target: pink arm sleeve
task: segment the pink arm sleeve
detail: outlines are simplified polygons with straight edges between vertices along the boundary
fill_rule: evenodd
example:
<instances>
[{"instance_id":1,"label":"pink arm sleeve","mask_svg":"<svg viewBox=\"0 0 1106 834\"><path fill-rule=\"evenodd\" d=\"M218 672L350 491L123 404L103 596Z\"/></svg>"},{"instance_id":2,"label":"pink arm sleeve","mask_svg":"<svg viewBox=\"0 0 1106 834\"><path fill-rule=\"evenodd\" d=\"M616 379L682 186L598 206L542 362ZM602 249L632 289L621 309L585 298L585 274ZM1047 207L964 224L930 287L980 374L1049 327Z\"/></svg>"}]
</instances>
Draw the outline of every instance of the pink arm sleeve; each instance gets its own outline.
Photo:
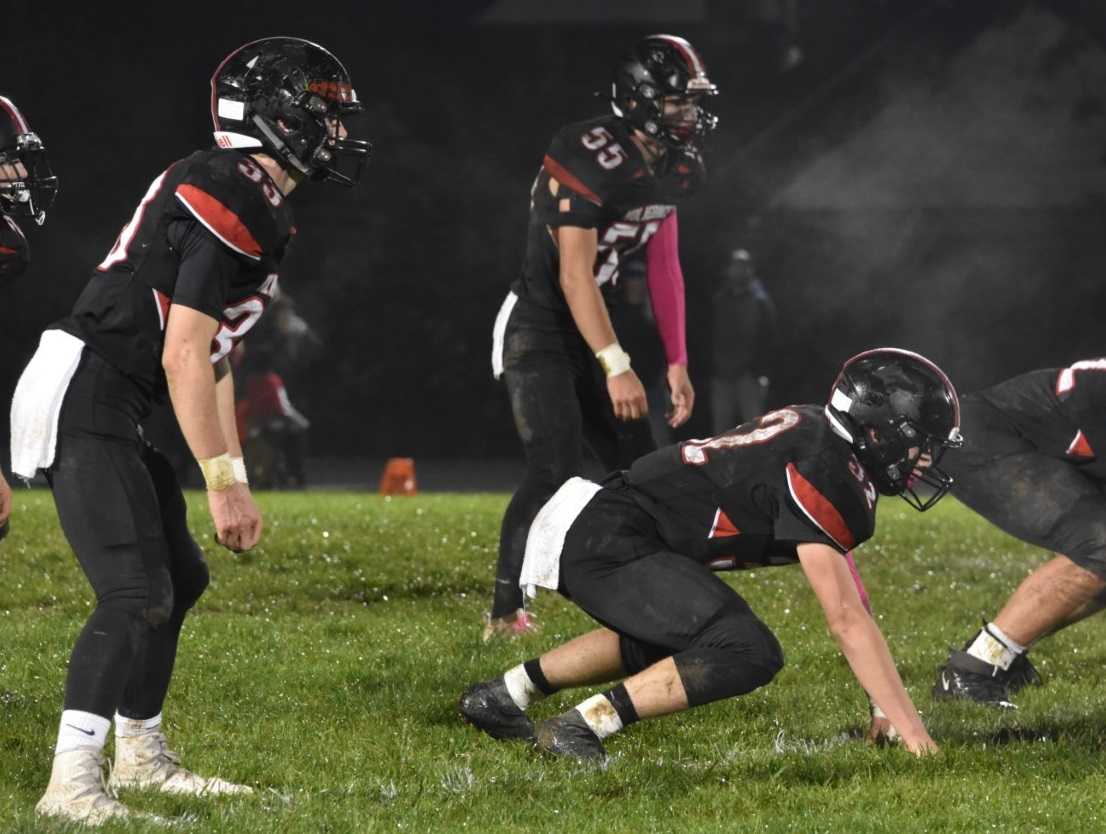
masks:
<instances>
[{"instance_id":1,"label":"pink arm sleeve","mask_svg":"<svg viewBox=\"0 0 1106 834\"><path fill-rule=\"evenodd\" d=\"M659 228L646 245L647 267L647 282L654 314L668 364L687 365L684 281L679 261L677 216L674 210L661 224Z\"/></svg>"},{"instance_id":2,"label":"pink arm sleeve","mask_svg":"<svg viewBox=\"0 0 1106 834\"><path fill-rule=\"evenodd\" d=\"M856 565L851 550L846 553L845 557L851 574L863 605L868 613L872 616L872 611L870 599Z\"/></svg>"}]
</instances>

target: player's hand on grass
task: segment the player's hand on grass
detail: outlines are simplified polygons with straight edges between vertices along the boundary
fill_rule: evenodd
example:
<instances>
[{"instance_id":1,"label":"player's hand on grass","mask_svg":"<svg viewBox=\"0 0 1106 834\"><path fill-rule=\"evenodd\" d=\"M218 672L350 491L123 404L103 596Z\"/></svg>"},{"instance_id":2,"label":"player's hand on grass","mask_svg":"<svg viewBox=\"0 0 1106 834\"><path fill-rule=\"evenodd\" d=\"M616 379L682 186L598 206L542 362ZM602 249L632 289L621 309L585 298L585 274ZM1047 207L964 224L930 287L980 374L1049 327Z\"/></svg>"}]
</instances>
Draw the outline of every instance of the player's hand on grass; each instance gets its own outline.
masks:
<instances>
[{"instance_id":1,"label":"player's hand on grass","mask_svg":"<svg viewBox=\"0 0 1106 834\"><path fill-rule=\"evenodd\" d=\"M242 483L236 483L226 489L207 492L210 510L215 528L217 542L233 552L244 552L254 547L260 539L262 531L262 521L261 514L254 502L248 486Z\"/></svg>"},{"instance_id":2,"label":"player's hand on grass","mask_svg":"<svg viewBox=\"0 0 1106 834\"><path fill-rule=\"evenodd\" d=\"M493 639L513 639L520 636L538 633L540 629L540 625L533 614L521 608L516 611L503 617L491 618L489 613L485 615L485 625L482 638L485 643Z\"/></svg>"},{"instance_id":3,"label":"player's hand on grass","mask_svg":"<svg viewBox=\"0 0 1106 834\"><path fill-rule=\"evenodd\" d=\"M928 734L929 733L924 731L919 735L912 738L903 737L902 742L908 751L916 756L922 756L934 754L939 752L939 747Z\"/></svg>"},{"instance_id":4,"label":"player's hand on grass","mask_svg":"<svg viewBox=\"0 0 1106 834\"><path fill-rule=\"evenodd\" d=\"M607 378L607 385L615 415L619 420L626 421L635 420L645 416L648 410L644 387L634 371L630 369L620 374Z\"/></svg>"},{"instance_id":5,"label":"player's hand on grass","mask_svg":"<svg viewBox=\"0 0 1106 834\"><path fill-rule=\"evenodd\" d=\"M691 416L693 409L695 397L695 393L688 374L687 367L681 364L673 364L668 366L667 375L667 382L671 395L672 410L668 416L667 423L672 428L677 428L685 423Z\"/></svg>"}]
</instances>

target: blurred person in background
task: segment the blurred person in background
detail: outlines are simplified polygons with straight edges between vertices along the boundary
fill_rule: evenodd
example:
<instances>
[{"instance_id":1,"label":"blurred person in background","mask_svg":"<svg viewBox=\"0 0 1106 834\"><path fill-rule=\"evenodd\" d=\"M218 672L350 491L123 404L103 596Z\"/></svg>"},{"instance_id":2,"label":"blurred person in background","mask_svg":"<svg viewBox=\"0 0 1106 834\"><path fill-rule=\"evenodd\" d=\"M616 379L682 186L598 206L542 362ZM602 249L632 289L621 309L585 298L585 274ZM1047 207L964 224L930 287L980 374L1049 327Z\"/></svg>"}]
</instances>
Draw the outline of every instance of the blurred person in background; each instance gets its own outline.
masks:
<instances>
[{"instance_id":1,"label":"blurred person in background","mask_svg":"<svg viewBox=\"0 0 1106 834\"><path fill-rule=\"evenodd\" d=\"M288 376L321 350L322 342L316 332L298 312L291 296L282 289L273 300L267 315L249 341L237 344L231 358L235 370L238 430L243 442L250 482L261 488L303 488L306 484L305 459L307 433L311 422L293 404L286 386Z\"/></svg>"},{"instance_id":2,"label":"blurred person in background","mask_svg":"<svg viewBox=\"0 0 1106 834\"><path fill-rule=\"evenodd\" d=\"M526 458L526 472L507 509L502 524L495 588L483 636L516 634L532 628L518 584L527 532L539 508L566 479L581 472L585 442L607 469L623 467L655 447L648 422L645 390L612 326L608 309L625 256L644 248L650 294L667 361L673 427L681 425L691 416L695 395L687 371L684 287L678 252L677 204L692 195L705 175L699 143L716 123L704 100L717 92L698 53L684 38L656 34L641 40L617 66L610 98L613 114L566 126L552 139L532 188L526 255L521 274L513 283L494 323L492 363L495 378L503 377Z\"/></svg>"},{"instance_id":3,"label":"blurred person in background","mask_svg":"<svg viewBox=\"0 0 1106 834\"><path fill-rule=\"evenodd\" d=\"M40 226L45 222L47 210L55 198L58 186L49 164L45 147L22 113L11 99L0 95L0 282L20 276L30 263L30 247L16 218L30 219ZM0 469L0 540L7 534L12 507L12 495L10 486Z\"/></svg>"},{"instance_id":4,"label":"blurred person in background","mask_svg":"<svg viewBox=\"0 0 1106 834\"><path fill-rule=\"evenodd\" d=\"M743 248L732 251L721 281L713 296L713 376L711 381L712 431L717 434L753 419L765 411L769 382L766 372L769 360L774 353L777 321L776 309L763 282L758 275L751 254Z\"/></svg>"},{"instance_id":5,"label":"blurred person in background","mask_svg":"<svg viewBox=\"0 0 1106 834\"><path fill-rule=\"evenodd\" d=\"M169 397L180 428L202 472L217 542L235 553L249 550L261 540L262 518L249 489L235 424L233 386L227 355L261 318L276 288L280 266L295 230L287 195L307 179L353 185L370 150L367 142L350 139L344 122L361 108L345 67L325 48L297 38L277 37L254 41L228 54L211 79L211 109L216 147L181 158L154 179L115 243L86 284L70 315L48 328L18 384L12 407L12 469L28 479L42 469L51 487L63 531L97 597L70 657L50 781L36 808L37 814L90 825L136 815L104 789L101 759L110 726L115 722L115 760L109 786L206 797L253 792L247 786L185 770L162 730L162 715L184 619L209 584L208 564L188 528L184 497L168 460L142 438L139 428L154 400Z\"/></svg>"}]
</instances>

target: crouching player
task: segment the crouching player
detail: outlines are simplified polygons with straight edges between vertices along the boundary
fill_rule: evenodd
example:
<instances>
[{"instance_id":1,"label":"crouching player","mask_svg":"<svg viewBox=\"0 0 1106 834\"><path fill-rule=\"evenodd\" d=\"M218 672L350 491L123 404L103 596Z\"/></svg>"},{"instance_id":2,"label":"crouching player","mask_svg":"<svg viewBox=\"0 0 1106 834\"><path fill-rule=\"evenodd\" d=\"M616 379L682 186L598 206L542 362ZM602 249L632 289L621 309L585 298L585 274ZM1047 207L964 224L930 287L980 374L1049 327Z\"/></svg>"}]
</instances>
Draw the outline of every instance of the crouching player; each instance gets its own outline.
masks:
<instances>
[{"instance_id":1,"label":"crouching player","mask_svg":"<svg viewBox=\"0 0 1106 834\"><path fill-rule=\"evenodd\" d=\"M521 583L531 594L536 586L558 590L605 626L508 670L504 676L471 686L458 704L463 718L495 738L528 738L546 751L583 760L605 759L604 739L636 721L747 693L768 683L783 666L783 653L773 633L713 570L800 564L823 608L829 626L861 685L913 754L936 749L902 683L880 630L866 611L845 554L873 534L877 494L901 495L918 509L927 509L948 490L950 481L936 465L945 449L961 445L957 392L941 370L918 354L890 348L865 352L847 361L835 383L830 404L785 407L712 439L689 441L653 452L597 484L573 477L542 508L529 531ZM619 685L535 726L524 712L533 701L561 690L621 678Z\"/></svg>"},{"instance_id":2,"label":"crouching player","mask_svg":"<svg viewBox=\"0 0 1106 834\"><path fill-rule=\"evenodd\" d=\"M939 669L933 693L938 697L961 698L999 707L1014 707L1010 697L1026 684L1040 681L1025 652L1037 640L1100 611L1106 604L1106 375L1106 359L1078 361L1069 367L1031 371L964 398L964 418L972 444L948 459L948 467L957 480L952 493L966 505L1014 537L1052 552L1053 558L1027 576L997 614Z\"/></svg>"}]
</instances>

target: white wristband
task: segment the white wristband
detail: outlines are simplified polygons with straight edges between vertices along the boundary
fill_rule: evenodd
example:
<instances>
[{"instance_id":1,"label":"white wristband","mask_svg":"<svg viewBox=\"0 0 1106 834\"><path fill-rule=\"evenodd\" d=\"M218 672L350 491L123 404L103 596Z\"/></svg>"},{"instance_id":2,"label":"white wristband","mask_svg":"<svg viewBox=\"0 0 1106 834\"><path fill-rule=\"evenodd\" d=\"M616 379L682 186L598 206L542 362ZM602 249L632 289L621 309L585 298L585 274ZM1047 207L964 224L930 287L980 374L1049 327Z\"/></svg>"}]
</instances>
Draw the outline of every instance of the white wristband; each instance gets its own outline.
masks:
<instances>
[{"instance_id":1,"label":"white wristband","mask_svg":"<svg viewBox=\"0 0 1106 834\"><path fill-rule=\"evenodd\" d=\"M248 485L249 482L244 457L239 456L230 458L233 469L233 472L236 482Z\"/></svg>"},{"instance_id":2,"label":"white wristband","mask_svg":"<svg viewBox=\"0 0 1106 834\"><path fill-rule=\"evenodd\" d=\"M596 353L596 357L608 378L624 373L631 368L630 355L624 351L619 343L615 342L605 347Z\"/></svg>"}]
</instances>

